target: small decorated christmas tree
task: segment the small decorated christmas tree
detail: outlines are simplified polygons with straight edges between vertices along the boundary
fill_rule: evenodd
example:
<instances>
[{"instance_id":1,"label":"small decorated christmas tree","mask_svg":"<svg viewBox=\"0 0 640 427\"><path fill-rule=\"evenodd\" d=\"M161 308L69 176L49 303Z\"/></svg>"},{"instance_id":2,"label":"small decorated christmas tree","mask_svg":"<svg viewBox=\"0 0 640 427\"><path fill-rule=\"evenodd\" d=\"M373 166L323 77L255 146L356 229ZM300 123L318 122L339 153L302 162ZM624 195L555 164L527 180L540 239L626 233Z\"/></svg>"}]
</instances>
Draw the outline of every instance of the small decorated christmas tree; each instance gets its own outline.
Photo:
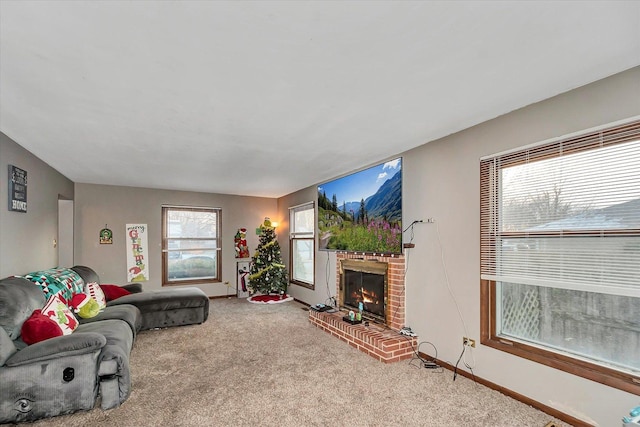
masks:
<instances>
[{"instance_id":1,"label":"small decorated christmas tree","mask_svg":"<svg viewBox=\"0 0 640 427\"><path fill-rule=\"evenodd\" d=\"M264 222L260 227L259 243L256 252L252 258L252 263L250 268L249 283L249 289L252 294L258 292L262 294L277 293L282 295L286 293L288 282L287 272L281 256L281 250L278 242L276 238L275 230L269 218L265 218Z\"/></svg>"}]
</instances>

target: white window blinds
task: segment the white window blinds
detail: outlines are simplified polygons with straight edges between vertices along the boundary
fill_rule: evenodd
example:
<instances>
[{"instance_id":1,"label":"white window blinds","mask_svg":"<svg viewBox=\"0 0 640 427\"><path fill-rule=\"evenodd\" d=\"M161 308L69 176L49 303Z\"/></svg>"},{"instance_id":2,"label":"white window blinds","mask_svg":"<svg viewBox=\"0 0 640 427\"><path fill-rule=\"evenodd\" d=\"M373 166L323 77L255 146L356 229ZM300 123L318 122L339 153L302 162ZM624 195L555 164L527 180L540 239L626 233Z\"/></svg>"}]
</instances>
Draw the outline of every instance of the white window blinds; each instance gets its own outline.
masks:
<instances>
[{"instance_id":1,"label":"white window blinds","mask_svg":"<svg viewBox=\"0 0 640 427\"><path fill-rule=\"evenodd\" d=\"M314 204L312 201L304 204L289 208L290 214L290 238L307 238L314 237L315 225Z\"/></svg>"},{"instance_id":2,"label":"white window blinds","mask_svg":"<svg viewBox=\"0 0 640 427\"><path fill-rule=\"evenodd\" d=\"M490 281L561 288L628 296L640 297L640 120L627 124L481 159L481 278Z\"/></svg>"}]
</instances>

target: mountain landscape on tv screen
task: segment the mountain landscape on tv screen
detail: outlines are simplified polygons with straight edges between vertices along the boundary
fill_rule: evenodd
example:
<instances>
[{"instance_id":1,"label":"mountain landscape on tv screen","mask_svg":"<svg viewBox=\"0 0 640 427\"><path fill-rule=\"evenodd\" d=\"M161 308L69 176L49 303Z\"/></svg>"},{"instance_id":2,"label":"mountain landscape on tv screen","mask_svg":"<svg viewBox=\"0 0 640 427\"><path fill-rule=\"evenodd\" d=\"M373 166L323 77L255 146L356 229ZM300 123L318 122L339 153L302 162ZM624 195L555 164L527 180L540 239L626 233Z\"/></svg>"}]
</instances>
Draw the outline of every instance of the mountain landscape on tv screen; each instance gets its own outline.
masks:
<instances>
[{"instance_id":1,"label":"mountain landscape on tv screen","mask_svg":"<svg viewBox=\"0 0 640 427\"><path fill-rule=\"evenodd\" d=\"M359 200L345 201L339 201L339 196L335 194L327 194L323 187L319 187L318 196L318 212L319 244L320 249L381 253L401 253L402 235L402 174L399 167L393 176L382 183L375 193L367 197L363 197ZM364 175L362 179L368 179Z\"/></svg>"}]
</instances>

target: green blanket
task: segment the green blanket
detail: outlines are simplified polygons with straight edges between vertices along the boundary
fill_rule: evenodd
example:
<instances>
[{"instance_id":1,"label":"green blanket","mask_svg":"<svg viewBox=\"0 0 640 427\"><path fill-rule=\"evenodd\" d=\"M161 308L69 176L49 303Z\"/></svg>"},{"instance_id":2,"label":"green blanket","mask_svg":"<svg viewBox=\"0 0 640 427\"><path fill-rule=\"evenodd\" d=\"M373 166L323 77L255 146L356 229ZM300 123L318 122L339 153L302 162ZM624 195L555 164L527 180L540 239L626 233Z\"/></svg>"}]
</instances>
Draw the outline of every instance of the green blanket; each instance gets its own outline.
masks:
<instances>
[{"instance_id":1,"label":"green blanket","mask_svg":"<svg viewBox=\"0 0 640 427\"><path fill-rule=\"evenodd\" d=\"M80 276L74 271L68 268L54 268L46 270L30 273L24 276L27 279L40 286L47 299L53 295L59 293L62 298L69 301L74 294L83 292L84 282Z\"/></svg>"}]
</instances>

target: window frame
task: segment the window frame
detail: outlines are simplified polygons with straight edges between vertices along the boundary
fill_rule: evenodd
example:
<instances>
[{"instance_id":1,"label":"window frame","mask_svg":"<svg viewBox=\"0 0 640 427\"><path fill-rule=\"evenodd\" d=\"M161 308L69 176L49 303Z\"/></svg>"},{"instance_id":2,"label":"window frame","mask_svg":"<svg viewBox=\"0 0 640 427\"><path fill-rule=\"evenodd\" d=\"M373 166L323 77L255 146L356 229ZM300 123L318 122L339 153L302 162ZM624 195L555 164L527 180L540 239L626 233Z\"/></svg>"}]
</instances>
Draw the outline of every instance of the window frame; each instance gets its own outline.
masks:
<instances>
[{"instance_id":1,"label":"window frame","mask_svg":"<svg viewBox=\"0 0 640 427\"><path fill-rule=\"evenodd\" d=\"M294 206L289 208L289 263L290 267L289 272L289 282L313 290L315 289L316 248L315 239L315 227L316 217L315 202L313 201ZM294 258L295 254L294 247L297 242L311 242L311 254L313 258L313 280L311 283L301 280L295 278L295 265ZM313 213L313 224L312 231L301 232L296 230L295 217L295 213L304 210L311 210Z\"/></svg>"},{"instance_id":2,"label":"window frame","mask_svg":"<svg viewBox=\"0 0 640 427\"><path fill-rule=\"evenodd\" d=\"M496 245L501 237L523 237L525 233L504 231L491 229L498 219L498 213L492 207L493 198L497 198L500 191L499 180L494 174L496 170L522 163L522 153L526 151L530 159L543 159L555 157L554 150L560 143L562 153L575 153L636 140L640 137L640 121L634 117L634 121L609 125L601 128L523 148L481 159L480 170L480 226L481 230L480 265L481 273L492 268L491 262L495 259ZM526 341L497 334L498 296L497 281L480 277L480 334L481 344L529 360L536 362L640 396L640 375L616 369L586 358L558 351ZM638 235L637 230L620 230L606 230L605 235ZM534 233L540 237L557 237L562 234L567 235L567 231L549 231ZM579 231L579 235L600 235L600 232ZM496 166L496 158L501 162Z\"/></svg>"},{"instance_id":3,"label":"window frame","mask_svg":"<svg viewBox=\"0 0 640 427\"><path fill-rule=\"evenodd\" d=\"M221 245L222 241L222 209L220 208L164 205L162 208L162 234L161 238L162 248L162 286L191 286L195 284L222 283L222 249ZM180 280L170 280L168 276L169 258L169 252L168 244L169 240L192 240L215 241L216 255L216 278L200 278ZM216 238L205 238L183 237L177 238L168 236L168 214L172 211L186 211L215 213L216 217Z\"/></svg>"}]
</instances>

